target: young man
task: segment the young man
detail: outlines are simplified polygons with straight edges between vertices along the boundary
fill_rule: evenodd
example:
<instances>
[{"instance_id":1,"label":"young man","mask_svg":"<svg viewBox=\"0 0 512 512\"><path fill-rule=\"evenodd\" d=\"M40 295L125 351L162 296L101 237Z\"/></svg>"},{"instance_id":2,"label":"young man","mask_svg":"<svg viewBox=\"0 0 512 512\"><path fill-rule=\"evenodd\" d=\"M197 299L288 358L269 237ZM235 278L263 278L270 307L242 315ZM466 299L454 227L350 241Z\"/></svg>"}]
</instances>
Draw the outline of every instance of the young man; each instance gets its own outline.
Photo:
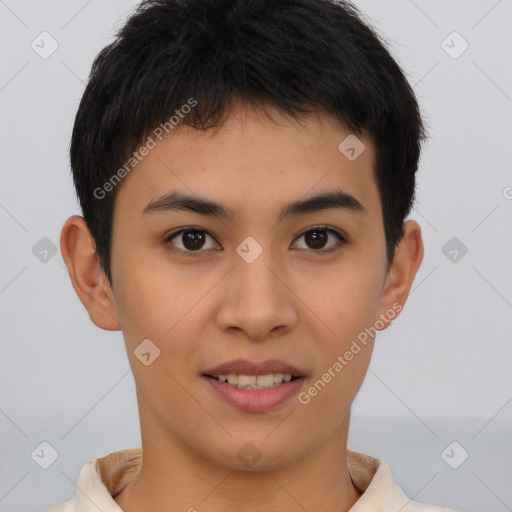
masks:
<instances>
[{"instance_id":1,"label":"young man","mask_svg":"<svg viewBox=\"0 0 512 512\"><path fill-rule=\"evenodd\" d=\"M98 328L122 331L136 384L143 448L122 450L87 463L79 475L77 495L50 512L120 511L243 511L409 512L449 510L410 501L395 483L385 462L346 449L351 406L367 372L377 331L385 329L402 310L424 253L420 228L414 220L405 221L413 201L416 172L424 130L416 99L405 77L380 40L350 4L325 0L155 0L142 3L114 40L97 57L75 120L71 148L73 177L84 216L69 217L61 233L61 251L77 294Z\"/></svg>"}]
</instances>

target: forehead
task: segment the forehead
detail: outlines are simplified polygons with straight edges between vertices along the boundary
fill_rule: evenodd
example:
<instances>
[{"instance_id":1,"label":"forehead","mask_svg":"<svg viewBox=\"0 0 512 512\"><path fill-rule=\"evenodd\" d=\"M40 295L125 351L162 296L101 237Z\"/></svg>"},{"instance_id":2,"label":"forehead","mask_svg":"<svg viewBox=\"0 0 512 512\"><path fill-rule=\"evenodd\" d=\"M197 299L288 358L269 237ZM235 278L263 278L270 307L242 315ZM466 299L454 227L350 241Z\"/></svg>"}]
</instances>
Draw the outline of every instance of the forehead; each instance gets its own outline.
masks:
<instances>
[{"instance_id":1,"label":"forehead","mask_svg":"<svg viewBox=\"0 0 512 512\"><path fill-rule=\"evenodd\" d=\"M374 174L374 147L369 137L353 134L335 119L319 112L298 121L270 106L261 109L245 108L235 104L223 125L215 130L196 130L186 125L177 126L160 140L150 133L154 145L125 179L116 199L116 209L124 214L140 217L150 202L168 192L176 191L222 203L234 217L260 215L274 208L274 213L282 213L282 205L321 191L341 191L356 198L363 205L365 210L380 209L379 195Z\"/></svg>"}]
</instances>

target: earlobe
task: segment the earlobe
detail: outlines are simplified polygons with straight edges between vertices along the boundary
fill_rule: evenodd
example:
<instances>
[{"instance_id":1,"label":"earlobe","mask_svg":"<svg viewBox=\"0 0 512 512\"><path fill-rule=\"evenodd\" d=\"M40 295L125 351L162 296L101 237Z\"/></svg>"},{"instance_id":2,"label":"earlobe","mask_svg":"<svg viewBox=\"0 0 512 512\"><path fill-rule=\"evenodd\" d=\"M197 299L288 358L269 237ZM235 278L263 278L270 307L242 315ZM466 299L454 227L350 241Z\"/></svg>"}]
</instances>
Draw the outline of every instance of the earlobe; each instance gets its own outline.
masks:
<instances>
[{"instance_id":1,"label":"earlobe","mask_svg":"<svg viewBox=\"0 0 512 512\"><path fill-rule=\"evenodd\" d=\"M65 222L61 231L60 242L61 253L67 268L74 289L94 324L105 330L120 330L121 328L118 318L115 301L107 279L101 268L99 258L95 252L93 239L83 217L74 215Z\"/></svg>"},{"instance_id":2,"label":"earlobe","mask_svg":"<svg viewBox=\"0 0 512 512\"><path fill-rule=\"evenodd\" d=\"M387 315L387 312L394 310L393 318L396 318L404 306L409 295L412 284L423 259L424 249L421 232L421 228L417 222L413 220L409 220L404 223L404 235L401 240L396 249L393 261L388 271L383 292L381 298L381 303L380 318ZM382 331L389 326L389 321L386 324Z\"/></svg>"}]
</instances>

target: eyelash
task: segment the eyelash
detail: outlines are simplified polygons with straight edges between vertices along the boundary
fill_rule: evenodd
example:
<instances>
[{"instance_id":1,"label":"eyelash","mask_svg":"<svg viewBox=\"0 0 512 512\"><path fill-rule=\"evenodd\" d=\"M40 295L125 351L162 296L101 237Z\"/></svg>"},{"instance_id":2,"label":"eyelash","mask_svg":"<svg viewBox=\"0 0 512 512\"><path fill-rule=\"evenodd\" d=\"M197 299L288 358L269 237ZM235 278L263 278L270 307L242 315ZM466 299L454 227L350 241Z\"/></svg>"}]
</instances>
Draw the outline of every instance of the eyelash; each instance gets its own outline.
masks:
<instances>
[{"instance_id":1,"label":"eyelash","mask_svg":"<svg viewBox=\"0 0 512 512\"><path fill-rule=\"evenodd\" d=\"M310 227L295 238L297 239L313 231L324 231L336 235L338 238L338 243L329 249L320 249L316 250L312 249L299 249L304 250L311 252L316 255L323 255L332 253L340 250L348 242L345 236L338 231L323 225ZM186 227L172 233L164 238L165 243L170 243L172 239L186 232L196 232L205 233L213 238L207 231L196 227ZM205 252L204 250L192 251L183 251L170 244L171 245L170 249L172 252L190 257L196 257Z\"/></svg>"}]
</instances>

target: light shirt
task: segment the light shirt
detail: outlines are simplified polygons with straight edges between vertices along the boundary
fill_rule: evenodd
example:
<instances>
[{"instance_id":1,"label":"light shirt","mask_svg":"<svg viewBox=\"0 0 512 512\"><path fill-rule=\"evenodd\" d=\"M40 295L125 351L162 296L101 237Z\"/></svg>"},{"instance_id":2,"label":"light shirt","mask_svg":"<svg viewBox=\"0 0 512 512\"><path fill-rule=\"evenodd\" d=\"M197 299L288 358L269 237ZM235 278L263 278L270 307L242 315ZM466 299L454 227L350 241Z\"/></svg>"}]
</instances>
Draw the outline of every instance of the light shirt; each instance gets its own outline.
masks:
<instances>
[{"instance_id":1,"label":"light shirt","mask_svg":"<svg viewBox=\"0 0 512 512\"><path fill-rule=\"evenodd\" d=\"M80 472L76 494L73 498L47 510L46 512L111 512L123 512L113 498L123 490L139 471L142 460L142 448L132 448L114 452L104 457L98 458L86 463ZM385 462L364 454L347 450L347 458L350 475L355 486L362 495L349 512L456 512L450 509L420 503L409 500L400 488L395 484L389 467Z\"/></svg>"}]
</instances>

